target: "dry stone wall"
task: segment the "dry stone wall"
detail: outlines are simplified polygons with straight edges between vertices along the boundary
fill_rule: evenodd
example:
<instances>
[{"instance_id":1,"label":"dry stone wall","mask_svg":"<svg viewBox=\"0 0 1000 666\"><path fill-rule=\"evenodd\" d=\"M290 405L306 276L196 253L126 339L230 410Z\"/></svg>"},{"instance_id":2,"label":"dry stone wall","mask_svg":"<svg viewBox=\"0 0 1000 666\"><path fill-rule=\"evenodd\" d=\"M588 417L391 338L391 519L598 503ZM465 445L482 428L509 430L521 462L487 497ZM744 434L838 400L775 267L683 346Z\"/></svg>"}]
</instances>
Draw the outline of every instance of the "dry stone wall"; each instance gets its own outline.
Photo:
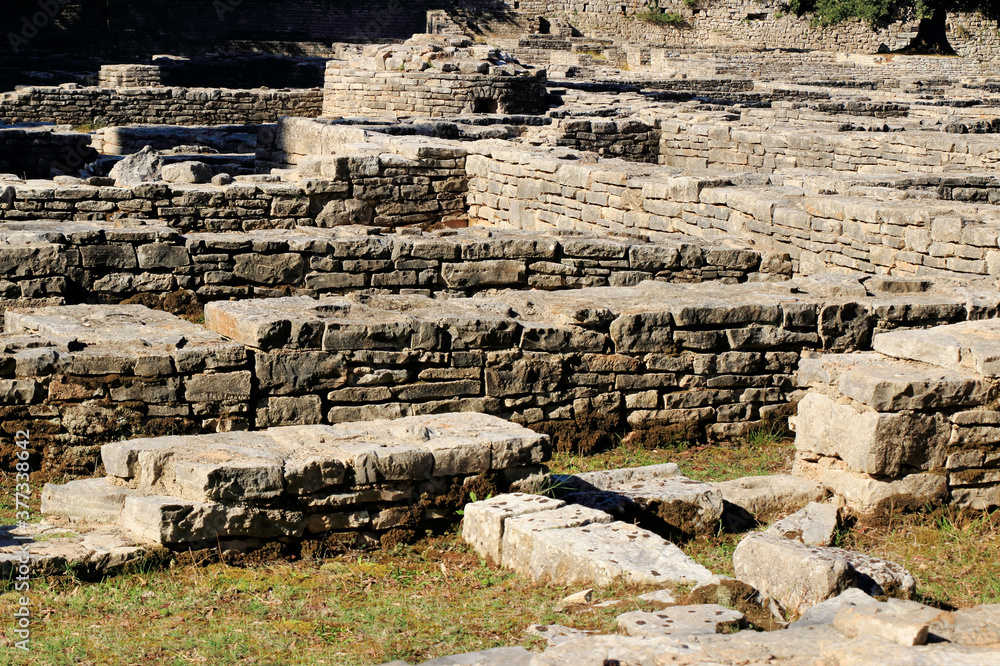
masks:
<instances>
[{"instance_id":1,"label":"dry stone wall","mask_svg":"<svg viewBox=\"0 0 1000 666\"><path fill-rule=\"evenodd\" d=\"M144 541L176 549L211 546L238 552L273 538L322 540L330 547L390 545L410 539L432 526L450 523L468 491L488 486L507 488L540 473L539 464L548 458L548 438L516 425L484 414L429 416L328 426L295 426L254 432L134 440L106 444L100 453L108 477L45 486L42 512L76 521L121 525Z\"/></svg>"},{"instance_id":2,"label":"dry stone wall","mask_svg":"<svg viewBox=\"0 0 1000 666\"><path fill-rule=\"evenodd\" d=\"M571 289L584 287L633 285L650 278L682 283L715 280L739 282L752 278L760 267L760 256L753 251L681 237L653 244L640 237L611 238L572 232L506 233L480 228L399 235L372 234L370 229L320 229L311 227L242 233L180 233L166 226L124 219L114 224L87 222L10 222L0 227L0 265L7 269L0 287L0 307L32 306L39 303L118 302L134 298L168 307L171 299L187 306L219 299L348 293L368 290L386 293L421 290L426 294L460 296L498 289ZM183 299L178 290L193 292Z\"/></svg>"},{"instance_id":3,"label":"dry stone wall","mask_svg":"<svg viewBox=\"0 0 1000 666\"><path fill-rule=\"evenodd\" d=\"M98 157L97 151L92 147L90 137L85 134L67 131L52 131L52 127L17 127L11 128L0 126L0 173L9 173L28 178L48 178L55 174L74 172Z\"/></svg>"},{"instance_id":4,"label":"dry stone wall","mask_svg":"<svg viewBox=\"0 0 1000 666\"><path fill-rule=\"evenodd\" d=\"M899 331L875 336L873 346L878 353L829 355L802 361L797 381L809 390L792 422L796 432L796 473L824 484L858 512L873 513L902 508L919 508L947 502L982 510L1000 504L1000 480L996 402L998 390L994 351L1000 338L996 319L943 326L924 331Z\"/></svg>"},{"instance_id":5,"label":"dry stone wall","mask_svg":"<svg viewBox=\"0 0 1000 666\"><path fill-rule=\"evenodd\" d=\"M117 306L110 310L83 305L5 312L0 387L3 391L2 428L29 431L44 470L92 474L100 443L145 433L162 434L245 429L249 423L247 403L251 389L251 367L245 348L195 324L140 306Z\"/></svg>"},{"instance_id":6,"label":"dry stone wall","mask_svg":"<svg viewBox=\"0 0 1000 666\"><path fill-rule=\"evenodd\" d=\"M924 130L870 135L866 133L807 130L790 126L779 131L780 125L736 127L715 123L686 123L664 119L660 124L660 164L691 169L714 167L734 171L769 173L776 170L803 167L867 173L934 173L945 171L990 170L1000 162L1000 152L992 139L979 135L954 135ZM796 120L804 113L790 102L786 107L777 102L774 116L776 123Z\"/></svg>"},{"instance_id":7,"label":"dry stone wall","mask_svg":"<svg viewBox=\"0 0 1000 666\"><path fill-rule=\"evenodd\" d=\"M786 414L795 393L793 373L804 350L866 350L873 332L992 316L1000 299L987 285L974 293L945 287L933 294L876 293L872 297L854 280L855 297L828 298L832 285L820 281L766 285L683 285L649 282L630 288L600 288L566 292L506 292L497 296L439 301L420 296L354 296L316 300L301 298L209 303L205 309L206 326L255 350L258 425L276 425L291 417L317 423L389 418L442 411L477 411L547 428L559 423L586 429L595 418L603 428L665 428L668 433L717 437L736 435L768 418ZM571 447L580 443L570 438L561 445Z\"/></svg>"},{"instance_id":8,"label":"dry stone wall","mask_svg":"<svg viewBox=\"0 0 1000 666\"><path fill-rule=\"evenodd\" d=\"M125 125L136 123L191 125L214 125L238 123L269 123L284 115L315 117L321 114L323 93L319 90L246 90L195 88L86 88L69 84L58 87L29 87L0 95L0 123L41 122L75 125Z\"/></svg>"},{"instance_id":9,"label":"dry stone wall","mask_svg":"<svg viewBox=\"0 0 1000 666\"><path fill-rule=\"evenodd\" d=\"M1000 274L1000 255L996 247L995 207L984 202L1000 201L1000 184L993 176L969 174L942 175L821 177L815 172L776 174L769 177L669 172L611 161L587 164L574 155L526 151L484 142L468 146L469 219L503 228L597 230L646 233L655 238L668 232L713 238L720 234L746 239L763 251L791 255L795 272L814 272L832 265L866 273L910 275L987 276ZM749 135L762 143L789 141L771 134L705 126L706 138ZM936 139L943 147L973 144L939 133ZM749 156L718 149L721 155ZM872 140L872 153L878 153L878 143ZM804 146L808 136L799 135Z\"/></svg>"}]
</instances>

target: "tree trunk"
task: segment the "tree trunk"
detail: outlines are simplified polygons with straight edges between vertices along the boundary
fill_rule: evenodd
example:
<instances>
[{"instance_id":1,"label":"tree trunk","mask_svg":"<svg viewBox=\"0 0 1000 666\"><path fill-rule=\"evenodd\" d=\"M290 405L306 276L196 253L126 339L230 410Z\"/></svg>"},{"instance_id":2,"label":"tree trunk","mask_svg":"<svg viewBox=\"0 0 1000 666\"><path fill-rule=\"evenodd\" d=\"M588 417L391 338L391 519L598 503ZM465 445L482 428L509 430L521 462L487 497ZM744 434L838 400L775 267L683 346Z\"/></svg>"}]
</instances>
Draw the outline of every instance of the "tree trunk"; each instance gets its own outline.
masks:
<instances>
[{"instance_id":1,"label":"tree trunk","mask_svg":"<svg viewBox=\"0 0 1000 666\"><path fill-rule=\"evenodd\" d=\"M921 19L917 34L911 42L902 52L906 53L945 55L956 55L947 38L947 11L937 7L930 18Z\"/></svg>"}]
</instances>

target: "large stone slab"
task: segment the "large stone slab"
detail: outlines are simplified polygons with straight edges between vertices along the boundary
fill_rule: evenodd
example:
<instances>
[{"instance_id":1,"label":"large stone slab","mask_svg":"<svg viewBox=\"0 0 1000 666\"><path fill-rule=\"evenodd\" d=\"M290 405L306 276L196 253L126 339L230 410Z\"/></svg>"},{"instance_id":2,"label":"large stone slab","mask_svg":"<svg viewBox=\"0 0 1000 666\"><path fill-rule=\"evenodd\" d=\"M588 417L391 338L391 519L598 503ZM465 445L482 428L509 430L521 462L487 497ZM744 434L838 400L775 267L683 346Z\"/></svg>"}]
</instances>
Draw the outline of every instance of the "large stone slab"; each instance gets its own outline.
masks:
<instances>
[{"instance_id":1,"label":"large stone slab","mask_svg":"<svg viewBox=\"0 0 1000 666\"><path fill-rule=\"evenodd\" d=\"M958 323L922 330L897 331L876 335L873 340L873 349L888 356L919 361L954 370L970 370L989 378L1000 377L1000 320L988 319Z\"/></svg>"},{"instance_id":2,"label":"large stone slab","mask_svg":"<svg viewBox=\"0 0 1000 666\"><path fill-rule=\"evenodd\" d=\"M582 506L569 504L558 508L505 518L501 543L500 563L504 566L522 572L530 571L531 565L538 542L546 539L544 532L548 530L574 528L596 523L606 524L612 522L612 516L604 512Z\"/></svg>"},{"instance_id":3,"label":"large stone slab","mask_svg":"<svg viewBox=\"0 0 1000 666\"><path fill-rule=\"evenodd\" d=\"M162 554L157 547L116 526L77 526L67 527L42 522L21 527L11 526L0 528L0 574L9 581L19 574L19 568L24 562L24 548L28 548L31 576L65 575L68 571L93 576L112 573L126 566L139 563Z\"/></svg>"},{"instance_id":4,"label":"large stone slab","mask_svg":"<svg viewBox=\"0 0 1000 666\"><path fill-rule=\"evenodd\" d=\"M639 636L656 637L660 636L682 638L705 634L714 634L741 628L746 622L746 617L740 612L715 604L704 604L688 606L676 606L653 612L634 611L620 615L615 619L619 629L630 636Z\"/></svg>"},{"instance_id":5,"label":"large stone slab","mask_svg":"<svg viewBox=\"0 0 1000 666\"><path fill-rule=\"evenodd\" d=\"M501 563L501 547L504 531L504 524L508 519L527 514L558 509L566 504L562 501L536 495L520 493L510 493L488 499L470 503L465 506L462 524L462 537L465 542L471 545L476 552L490 562L497 564Z\"/></svg>"},{"instance_id":6,"label":"large stone slab","mask_svg":"<svg viewBox=\"0 0 1000 666\"><path fill-rule=\"evenodd\" d=\"M618 582L654 585L673 583L701 584L718 582L718 577L683 553L677 546L642 528L616 521L609 524L593 524L577 528L545 530L535 536L529 574L533 581L564 585L585 585L602 586Z\"/></svg>"},{"instance_id":7,"label":"large stone slab","mask_svg":"<svg viewBox=\"0 0 1000 666\"><path fill-rule=\"evenodd\" d=\"M713 485L720 491L727 506L725 511L733 511L734 507L752 517L763 521L775 515L782 515L799 510L810 502L822 500L826 494L825 489L817 482L786 474L765 475L767 476L744 477L722 482L714 482Z\"/></svg>"},{"instance_id":8,"label":"large stone slab","mask_svg":"<svg viewBox=\"0 0 1000 666\"><path fill-rule=\"evenodd\" d=\"M800 361L797 379L800 386L825 388L835 394L840 394L879 412L894 412L906 410L940 410L953 407L982 405L988 401L991 387L983 377L969 370L951 369L946 370L931 364L906 361L875 353L833 354Z\"/></svg>"}]
</instances>

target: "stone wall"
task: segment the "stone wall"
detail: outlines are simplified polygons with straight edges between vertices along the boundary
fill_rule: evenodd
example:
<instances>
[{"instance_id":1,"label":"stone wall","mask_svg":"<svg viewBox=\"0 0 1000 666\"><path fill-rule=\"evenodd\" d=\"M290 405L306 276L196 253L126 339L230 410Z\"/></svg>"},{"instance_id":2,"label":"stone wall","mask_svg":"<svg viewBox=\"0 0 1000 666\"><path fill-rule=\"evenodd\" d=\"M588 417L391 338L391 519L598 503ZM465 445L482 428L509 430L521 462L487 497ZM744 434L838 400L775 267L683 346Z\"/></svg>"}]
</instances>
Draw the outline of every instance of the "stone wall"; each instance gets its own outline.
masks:
<instances>
[{"instance_id":1,"label":"stone wall","mask_svg":"<svg viewBox=\"0 0 1000 666\"><path fill-rule=\"evenodd\" d=\"M853 509L862 513L882 512L891 508L922 508L946 501L980 510L1000 504L1000 458L998 454L997 372L991 358L998 345L998 322L991 320L949 325L923 331L901 331L875 336L873 346L880 353L829 355L802 362L798 382L809 390L793 422L796 433L796 473L819 481L840 496Z\"/></svg>"},{"instance_id":2,"label":"stone wall","mask_svg":"<svg viewBox=\"0 0 1000 666\"><path fill-rule=\"evenodd\" d=\"M545 107L545 72L518 76L505 76L485 74L454 74L435 70L421 72L399 71L375 71L353 68L348 64L331 61L327 69L323 113L324 117L355 116L405 116L409 115L433 117L453 116L465 113L540 113Z\"/></svg>"},{"instance_id":3,"label":"stone wall","mask_svg":"<svg viewBox=\"0 0 1000 666\"><path fill-rule=\"evenodd\" d=\"M25 312L6 311L1 360L4 403L0 415L4 429L31 431L35 451L43 456L41 469L49 472L94 473L100 443L147 434L176 434L247 428L250 417L246 403L251 391L250 365L245 348L199 326L140 306L117 306L111 311L84 305ZM3 455L11 455L9 445Z\"/></svg>"},{"instance_id":4,"label":"stone wall","mask_svg":"<svg viewBox=\"0 0 1000 666\"><path fill-rule=\"evenodd\" d=\"M507 292L491 297L439 300L418 296L378 296L209 303L204 313L207 326L254 349L256 385L260 390L256 416L259 425L275 425L289 418L328 423L449 411L487 412L561 434L560 447L585 449L621 429L657 430L665 436L732 436L786 413L795 397L793 372L804 350L868 349L874 332L989 316L982 307L987 299L994 314L1000 298L987 284L975 293L948 288L920 295L875 290L873 297L856 281L835 282L844 290L840 298L828 299L833 284L806 280L792 283L740 285L643 283L635 287L586 289L575 292Z\"/></svg>"},{"instance_id":5,"label":"stone wall","mask_svg":"<svg viewBox=\"0 0 1000 666\"><path fill-rule=\"evenodd\" d=\"M505 233L482 228L399 235L376 235L368 229L319 229L310 227L243 233L194 233L183 235L168 227L124 219L116 224L77 222L9 222L0 227L0 265L9 269L0 285L0 307L86 302L115 303L131 299L175 309L219 299L328 294L368 291L386 293L420 291L437 296L465 296L498 289L559 289L636 284L648 278L683 283L716 280L741 283L755 276L761 264L758 252L681 237L653 244L640 237L609 238L577 233Z\"/></svg>"},{"instance_id":6,"label":"stone wall","mask_svg":"<svg viewBox=\"0 0 1000 666\"><path fill-rule=\"evenodd\" d=\"M692 8L679 0L666 0L658 3L662 11L680 14L684 22L679 26L656 25L639 20L638 15L649 10L647 3L641 0L618 2L603 1L582 3L524 0L501 3L500 19L491 21L488 13L479 15L480 21L500 37L511 37L538 31L539 17L543 17L551 24L566 22L587 36L637 44L739 47L745 49L800 49L874 54L883 46L893 51L907 46L916 34L918 21L912 9L898 14L899 20L873 31L867 23L859 20L826 27L814 26L810 15L797 16L778 0L716 0L698 3ZM995 22L987 21L974 14L953 13L949 17L948 36L959 55L994 61L1000 59L1000 40L997 36Z\"/></svg>"},{"instance_id":7,"label":"stone wall","mask_svg":"<svg viewBox=\"0 0 1000 666\"><path fill-rule=\"evenodd\" d=\"M42 122L76 125L125 125L137 123L189 125L213 125L239 123L269 123L284 115L315 117L322 112L322 92L318 90L250 90L179 88L83 88L70 85L57 87L30 87L0 95L0 122Z\"/></svg>"},{"instance_id":8,"label":"stone wall","mask_svg":"<svg viewBox=\"0 0 1000 666\"><path fill-rule=\"evenodd\" d=\"M664 120L661 124L660 162L665 165L687 168L721 167L727 170L767 173L777 170L804 167L863 173L938 173L944 171L991 170L1000 162L1000 149L989 136L973 135L954 136L925 130L869 135L865 133L827 131L789 126L786 131L777 131L777 127L752 126L734 127L718 123L690 123ZM792 122L801 115L812 116L811 110L798 108L796 103L774 103L773 123Z\"/></svg>"},{"instance_id":9,"label":"stone wall","mask_svg":"<svg viewBox=\"0 0 1000 666\"><path fill-rule=\"evenodd\" d=\"M42 496L43 512L77 521L118 524L145 541L180 550L207 546L238 553L274 538L313 540L302 544L302 554L381 544L386 547L415 538L429 528L451 525L469 495L490 488L507 489L527 478L541 479L539 464L548 458L548 438L489 415L440 415L332 426L299 426L254 432L133 440L108 444L101 451L107 477L46 486ZM556 501L539 496L542 505ZM175 520L182 510L186 520Z\"/></svg>"},{"instance_id":10,"label":"stone wall","mask_svg":"<svg viewBox=\"0 0 1000 666\"><path fill-rule=\"evenodd\" d=\"M161 85L160 67L153 65L122 64L103 65L98 76L98 88L147 88Z\"/></svg>"},{"instance_id":11,"label":"stone wall","mask_svg":"<svg viewBox=\"0 0 1000 666\"><path fill-rule=\"evenodd\" d=\"M612 161L590 164L539 151L531 152L483 142L468 145L469 220L505 228L598 230L649 233L654 239L665 232L710 237L721 234L751 241L759 250L790 254L796 272L814 272L833 266L869 273L913 275L987 276L1000 275L994 207L983 202L1000 202L1000 182L988 175L846 176L840 180L815 174L759 176L686 175ZM787 137L706 125L704 139L749 136L763 145L786 143L812 150L820 134ZM895 144L901 151L908 143L943 148L964 146L972 154L975 136L967 142L939 132L933 140L894 134L888 135L886 155ZM880 142L845 134L844 141L872 141L872 160L880 153ZM727 159L755 157L720 149L717 153ZM909 153L910 161L934 159Z\"/></svg>"},{"instance_id":12,"label":"stone wall","mask_svg":"<svg viewBox=\"0 0 1000 666\"><path fill-rule=\"evenodd\" d=\"M560 134L554 144L596 153L602 157L617 158L638 162L658 163L660 136L658 131L650 125L635 119L621 120L587 119L568 119L559 122L557 130Z\"/></svg>"},{"instance_id":13,"label":"stone wall","mask_svg":"<svg viewBox=\"0 0 1000 666\"><path fill-rule=\"evenodd\" d=\"M316 159L300 166L300 181L282 183L276 175L240 176L230 185L145 183L132 187L115 187L108 185L59 185L49 181L10 182L0 185L0 220L96 220L131 218L160 220L174 228L186 231L217 231L286 228L298 225L329 227L350 224L372 224L376 226L430 225L454 218L464 219L464 149L458 146L419 146L398 142L395 148L379 144Z\"/></svg>"}]
</instances>

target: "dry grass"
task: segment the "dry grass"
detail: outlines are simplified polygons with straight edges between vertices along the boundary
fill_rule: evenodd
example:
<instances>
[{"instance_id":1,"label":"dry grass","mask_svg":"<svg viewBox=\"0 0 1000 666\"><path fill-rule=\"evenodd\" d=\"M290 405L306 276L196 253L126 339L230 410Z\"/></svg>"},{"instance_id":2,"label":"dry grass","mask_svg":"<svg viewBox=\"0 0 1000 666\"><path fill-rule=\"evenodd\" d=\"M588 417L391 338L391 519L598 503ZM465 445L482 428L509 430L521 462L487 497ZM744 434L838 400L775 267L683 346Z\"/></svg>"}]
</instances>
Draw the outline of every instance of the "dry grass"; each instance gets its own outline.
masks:
<instances>
[{"instance_id":1,"label":"dry grass","mask_svg":"<svg viewBox=\"0 0 1000 666\"><path fill-rule=\"evenodd\" d=\"M490 568L453 533L385 553L369 553L321 561L280 562L245 568L216 564L131 573L88 584L64 577L38 581L32 595L39 611L28 664L188 664L192 663L377 664L400 658L415 663L437 656L509 645L542 646L523 632L529 623L557 624L613 632L616 615L645 607L634 599L637 589L618 587L597 591L598 600L623 600L617 605L575 614L555 613L555 602L578 589L537 586L512 573ZM934 512L895 517L880 524L846 526L838 535L838 544L904 563L917 577L921 601L946 608L1000 602L1000 578L993 565L1000 560L1000 512L989 515L942 509ZM792 443L777 432L759 432L728 445L698 446L680 442L675 448L649 451L623 445L589 458L560 453L551 464L553 471L564 472L675 462L692 479L715 480L788 471ZM743 535L722 532L681 544L688 554L717 573L732 575L731 555ZM19 593L0 593L0 616L12 614ZM0 517L10 517L8 483L0 483ZM0 650L12 643L12 633L0 633Z\"/></svg>"}]
</instances>

